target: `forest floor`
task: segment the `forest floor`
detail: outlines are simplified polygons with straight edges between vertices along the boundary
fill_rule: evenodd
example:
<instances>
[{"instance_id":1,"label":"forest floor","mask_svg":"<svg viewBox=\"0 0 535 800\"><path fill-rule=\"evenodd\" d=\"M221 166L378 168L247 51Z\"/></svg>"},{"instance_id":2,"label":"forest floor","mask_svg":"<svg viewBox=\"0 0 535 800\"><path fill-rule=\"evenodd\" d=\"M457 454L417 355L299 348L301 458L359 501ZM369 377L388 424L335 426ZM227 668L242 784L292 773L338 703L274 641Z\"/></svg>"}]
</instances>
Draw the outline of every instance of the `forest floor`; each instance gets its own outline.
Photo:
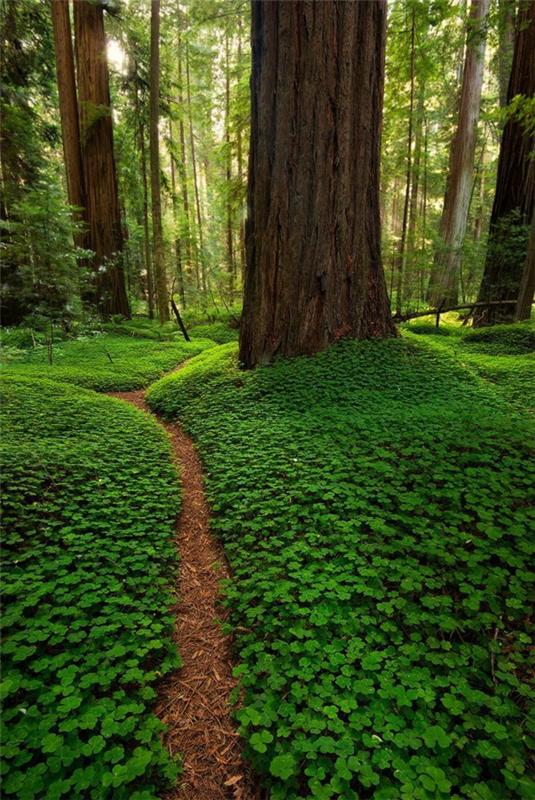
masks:
<instances>
[{"instance_id":1,"label":"forest floor","mask_svg":"<svg viewBox=\"0 0 535 800\"><path fill-rule=\"evenodd\" d=\"M466 332L455 319L436 330L425 321L408 326L399 339L385 342L341 342L323 353L243 373L237 366L236 330L221 320L192 329L192 343L183 343L172 327L139 318L48 347L44 335L17 328L4 335L2 394L4 545L3 549L5 746L2 754L5 796L25 800L176 800L255 797L250 769L271 800L356 800L486 800L533 797L527 717L531 697L526 654L532 640L530 593L533 583L533 437L535 328L528 324Z\"/></svg>"},{"instance_id":2,"label":"forest floor","mask_svg":"<svg viewBox=\"0 0 535 800\"><path fill-rule=\"evenodd\" d=\"M175 609L176 623L173 637L181 657L181 668L167 678L160 690L155 711L167 728L166 744L172 756L181 756L183 770L177 786L166 795L166 800L198 800L203 797L212 800L252 800L258 796L250 770L243 759L240 741L232 715L229 699L238 684L233 676L232 637L220 627L229 614L220 604L220 582L231 577L222 545L210 535L210 512L204 493L202 467L193 442L176 423L161 422L170 439L173 457L180 478L182 490L182 504L176 527L176 545L180 562ZM152 413L145 402L145 390L128 392L110 392L111 396L131 404L148 414Z\"/></svg>"}]
</instances>

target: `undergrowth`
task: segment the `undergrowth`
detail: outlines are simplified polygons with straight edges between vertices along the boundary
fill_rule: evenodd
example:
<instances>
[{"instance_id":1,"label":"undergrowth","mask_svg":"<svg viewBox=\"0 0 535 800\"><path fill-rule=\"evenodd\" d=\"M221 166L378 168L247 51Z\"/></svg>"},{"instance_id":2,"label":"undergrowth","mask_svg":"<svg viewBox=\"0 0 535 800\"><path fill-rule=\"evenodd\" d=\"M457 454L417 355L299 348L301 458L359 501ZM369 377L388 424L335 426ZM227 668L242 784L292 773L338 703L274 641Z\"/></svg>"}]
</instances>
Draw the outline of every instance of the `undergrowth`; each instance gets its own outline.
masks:
<instances>
[{"instance_id":1,"label":"undergrowth","mask_svg":"<svg viewBox=\"0 0 535 800\"><path fill-rule=\"evenodd\" d=\"M201 338L188 343L182 339L174 341L155 341L145 338L136 338L109 334L78 338L74 341L60 342L52 347L52 364L49 363L49 350L44 344L24 351L4 352L4 372L9 375L51 379L101 391L125 391L144 387L186 359L212 346L213 342Z\"/></svg>"},{"instance_id":2,"label":"undergrowth","mask_svg":"<svg viewBox=\"0 0 535 800\"><path fill-rule=\"evenodd\" d=\"M152 800L163 785L172 783L178 769L161 743L163 725L152 712L156 681L179 662L171 637L172 624L170 582L176 567L171 535L179 496L166 436L153 420L124 403L79 388L33 379L2 379L3 553L3 705L2 762L3 796L20 800L71 798Z\"/></svg>"},{"instance_id":3,"label":"undergrowth","mask_svg":"<svg viewBox=\"0 0 535 800\"><path fill-rule=\"evenodd\" d=\"M223 345L192 359L181 372L164 378L148 391L151 408L169 417L178 416L197 441L206 468L214 531L223 540L234 576L226 591L239 659L244 702L238 715L248 754L274 800L317 798L396 800L534 798L535 787L532 775L534 740L528 733L530 690L527 658L531 637L534 514L529 502L535 483L531 420L509 407L490 384L420 339L339 344L322 354L241 373L236 367L236 345Z\"/></svg>"}]
</instances>

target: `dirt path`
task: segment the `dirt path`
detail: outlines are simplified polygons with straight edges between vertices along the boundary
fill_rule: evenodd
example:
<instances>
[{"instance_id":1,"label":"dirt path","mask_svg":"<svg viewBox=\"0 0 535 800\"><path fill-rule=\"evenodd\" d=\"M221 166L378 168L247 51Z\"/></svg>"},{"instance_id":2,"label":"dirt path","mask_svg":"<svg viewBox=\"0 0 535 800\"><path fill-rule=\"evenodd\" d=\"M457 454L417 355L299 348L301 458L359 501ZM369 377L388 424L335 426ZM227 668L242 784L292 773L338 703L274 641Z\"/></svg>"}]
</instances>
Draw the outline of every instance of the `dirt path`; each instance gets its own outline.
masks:
<instances>
[{"instance_id":1,"label":"dirt path","mask_svg":"<svg viewBox=\"0 0 535 800\"><path fill-rule=\"evenodd\" d=\"M182 667L165 680L161 688L156 712L168 728L166 744L172 756L178 753L183 757L183 771L176 789L166 795L166 800L252 800L259 797L249 771L242 758L240 742L232 717L228 697L236 683L232 676L231 639L222 633L217 621L225 618L225 612L218 603L218 584L230 575L222 547L211 537L209 527L209 510L204 494L201 464L192 441L177 424L168 424L160 421L170 437L175 462L180 470L182 490L182 506L176 529L176 542L180 557L174 638L182 659ZM131 403L149 414L142 390L131 392L115 392L110 395Z\"/></svg>"}]
</instances>

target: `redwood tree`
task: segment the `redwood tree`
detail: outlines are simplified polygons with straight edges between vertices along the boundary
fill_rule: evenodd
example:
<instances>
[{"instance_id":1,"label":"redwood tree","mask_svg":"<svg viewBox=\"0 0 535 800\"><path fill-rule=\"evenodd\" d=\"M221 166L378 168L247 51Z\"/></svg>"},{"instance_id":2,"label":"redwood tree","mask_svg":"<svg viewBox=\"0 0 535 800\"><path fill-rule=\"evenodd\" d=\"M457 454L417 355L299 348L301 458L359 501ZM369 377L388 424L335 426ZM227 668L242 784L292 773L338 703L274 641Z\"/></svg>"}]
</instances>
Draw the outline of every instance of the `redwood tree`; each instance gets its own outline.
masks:
<instances>
[{"instance_id":1,"label":"redwood tree","mask_svg":"<svg viewBox=\"0 0 535 800\"><path fill-rule=\"evenodd\" d=\"M501 141L496 190L490 222L488 249L483 276L478 298L479 302L517 301L527 252L528 227L531 221L535 202L535 162L533 158L535 139L532 130L526 129L525 122L516 115L511 115L504 128ZM535 0L521 0L519 7L513 61L507 96L508 104L519 95L532 99L535 93ZM514 321L516 310L514 302L503 305L498 304L478 309L473 320L474 327Z\"/></svg>"},{"instance_id":2,"label":"redwood tree","mask_svg":"<svg viewBox=\"0 0 535 800\"><path fill-rule=\"evenodd\" d=\"M485 24L490 0L472 0L468 26L466 50L457 128L451 145L448 177L440 228L440 242L436 251L429 284L428 298L432 306L453 306L457 304L461 258L461 251L465 236L473 183L474 159L483 79L485 46Z\"/></svg>"},{"instance_id":3,"label":"redwood tree","mask_svg":"<svg viewBox=\"0 0 535 800\"><path fill-rule=\"evenodd\" d=\"M79 115L69 9L69 0L56 0L51 3L57 81L66 177L69 204L81 210L75 215L79 219L85 219L85 207L86 201L80 140ZM82 247L86 246L85 234L77 235L76 243Z\"/></svg>"},{"instance_id":4,"label":"redwood tree","mask_svg":"<svg viewBox=\"0 0 535 800\"><path fill-rule=\"evenodd\" d=\"M123 238L113 146L113 134L105 35L102 4L86 0L75 0L74 5L75 44L80 116L80 137L85 189L88 230L88 246L95 253L93 261L94 273L94 290L90 298L95 304L104 318L114 314L130 315L122 262Z\"/></svg>"},{"instance_id":5,"label":"redwood tree","mask_svg":"<svg viewBox=\"0 0 535 800\"><path fill-rule=\"evenodd\" d=\"M150 61L150 122L149 126L150 142L150 161L152 212L153 240L153 262L156 291L160 325L169 320L168 297L165 268L162 223L160 175L159 138L160 68L159 40L160 36L160 0L151 0L151 38Z\"/></svg>"},{"instance_id":6,"label":"redwood tree","mask_svg":"<svg viewBox=\"0 0 535 800\"><path fill-rule=\"evenodd\" d=\"M276 355L291 356L317 352L342 337L386 337L394 334L380 254L379 181L379 154L383 90L386 7L384 0L343 1L253 0L252 121L248 196L249 212L246 237L247 259L239 356L246 368L269 361Z\"/></svg>"}]
</instances>

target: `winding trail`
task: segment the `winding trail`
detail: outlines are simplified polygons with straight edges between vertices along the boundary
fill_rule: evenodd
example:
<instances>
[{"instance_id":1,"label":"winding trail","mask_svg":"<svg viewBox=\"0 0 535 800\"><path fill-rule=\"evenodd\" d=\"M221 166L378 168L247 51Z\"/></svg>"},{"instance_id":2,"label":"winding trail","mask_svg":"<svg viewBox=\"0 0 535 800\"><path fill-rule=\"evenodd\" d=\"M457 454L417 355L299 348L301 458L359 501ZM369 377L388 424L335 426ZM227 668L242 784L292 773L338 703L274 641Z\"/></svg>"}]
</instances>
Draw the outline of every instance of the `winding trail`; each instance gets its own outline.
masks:
<instances>
[{"instance_id":1,"label":"winding trail","mask_svg":"<svg viewBox=\"0 0 535 800\"><path fill-rule=\"evenodd\" d=\"M172 610L176 618L174 637L183 665L162 682L155 711L168 728L165 743L172 755L181 754L183 761L183 770L176 788L166 794L165 800L255 800L260 797L248 767L242 757L240 739L231 715L229 696L237 682L232 676L231 637L222 633L219 621L224 621L226 613L219 603L219 582L229 576L229 570L222 547L210 534L210 513L204 493L201 463L192 441L177 424L170 424L158 420L170 437L174 460L181 476L182 504L176 527L176 545L180 556L178 581L175 592L176 604ZM147 413L151 413L145 401L145 390L127 392L113 392L108 394L132 404Z\"/></svg>"}]
</instances>

